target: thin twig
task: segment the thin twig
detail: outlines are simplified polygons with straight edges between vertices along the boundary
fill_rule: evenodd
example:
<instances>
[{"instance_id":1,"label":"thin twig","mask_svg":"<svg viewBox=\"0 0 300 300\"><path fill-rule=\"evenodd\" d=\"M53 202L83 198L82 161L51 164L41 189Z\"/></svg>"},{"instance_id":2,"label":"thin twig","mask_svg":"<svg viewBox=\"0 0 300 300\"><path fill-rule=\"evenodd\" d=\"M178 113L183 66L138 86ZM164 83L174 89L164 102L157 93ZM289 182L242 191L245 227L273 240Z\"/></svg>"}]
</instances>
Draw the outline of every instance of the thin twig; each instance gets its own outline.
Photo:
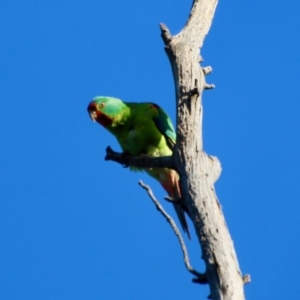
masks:
<instances>
[{"instance_id":1,"label":"thin twig","mask_svg":"<svg viewBox=\"0 0 300 300\"><path fill-rule=\"evenodd\" d=\"M185 266L188 271L192 274L197 277L197 278L192 281L203 284L207 284L207 278L205 274L204 273L200 273L193 269L190 263L190 262L186 246L183 239L181 234L175 222L171 217L164 209L160 203L155 197L151 189L148 185L145 185L140 179L139 184L142 188L146 190L149 196L155 205L157 209L165 218L172 228L179 241L181 248L183 253Z\"/></svg>"}]
</instances>

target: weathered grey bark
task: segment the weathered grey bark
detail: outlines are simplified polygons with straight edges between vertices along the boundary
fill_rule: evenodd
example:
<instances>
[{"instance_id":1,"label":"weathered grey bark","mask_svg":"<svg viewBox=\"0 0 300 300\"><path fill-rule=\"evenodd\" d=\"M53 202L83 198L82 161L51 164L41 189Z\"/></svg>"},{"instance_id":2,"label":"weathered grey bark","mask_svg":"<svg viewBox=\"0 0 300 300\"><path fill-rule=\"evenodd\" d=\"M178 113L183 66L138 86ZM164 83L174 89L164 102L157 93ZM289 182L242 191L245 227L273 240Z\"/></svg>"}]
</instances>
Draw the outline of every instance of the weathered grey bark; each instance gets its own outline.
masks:
<instances>
[{"instance_id":1,"label":"weathered grey bark","mask_svg":"<svg viewBox=\"0 0 300 300\"><path fill-rule=\"evenodd\" d=\"M166 26L161 24L162 37L165 44L165 49L170 61L175 83L177 111L177 142L172 159L167 157L159 158L149 158L143 157L139 158L121 155L107 148L106 160L113 160L122 164L140 167L167 167L176 169L179 173L182 196L184 202L190 213L202 250L202 257L206 265L205 273L210 289L210 298L217 300L238 300L245 299L243 285L251 280L248 274L242 278L233 244L219 203L214 188L214 184L221 172L221 167L217 158L208 155L203 151L202 132L202 94L205 89L213 88L215 86L206 84L205 77L211 71L210 67L200 68L201 57L200 52L204 39L210 27L218 0L194 0L189 18L183 30L177 36L172 36ZM202 277L198 282L205 283Z\"/></svg>"},{"instance_id":2,"label":"weathered grey bark","mask_svg":"<svg viewBox=\"0 0 300 300\"><path fill-rule=\"evenodd\" d=\"M202 93L207 86L204 78L207 69L203 70L199 64L201 60L200 52L204 39L210 27L218 0L195 0L193 4L189 18L183 30L177 36L172 36L165 25L161 25L162 37L165 44L165 49L171 63L175 84L177 104L177 141L174 153L174 165L180 175L183 200L189 211L202 249L202 256L206 265L206 273L211 293L211 298L215 300L223 299L230 300L244 299L243 280L234 248L224 217L213 186L221 171L220 165L216 158L209 157L203 150L202 135Z\"/></svg>"}]
</instances>

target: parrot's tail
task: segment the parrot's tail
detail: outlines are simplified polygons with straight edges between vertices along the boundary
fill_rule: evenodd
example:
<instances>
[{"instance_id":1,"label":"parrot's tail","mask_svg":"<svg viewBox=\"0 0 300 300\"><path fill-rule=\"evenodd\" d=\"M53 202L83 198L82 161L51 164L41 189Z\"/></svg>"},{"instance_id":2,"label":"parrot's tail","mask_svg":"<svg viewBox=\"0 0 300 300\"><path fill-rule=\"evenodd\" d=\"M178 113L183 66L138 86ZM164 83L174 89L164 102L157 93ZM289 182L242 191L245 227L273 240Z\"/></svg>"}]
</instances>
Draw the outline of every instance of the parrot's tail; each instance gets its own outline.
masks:
<instances>
[{"instance_id":1,"label":"parrot's tail","mask_svg":"<svg viewBox=\"0 0 300 300\"><path fill-rule=\"evenodd\" d=\"M183 204L179 203L181 202L181 195L179 183L179 176L177 172L173 170L167 169L166 170L168 171L164 179L166 180L160 180L161 183L163 187L167 192L170 197L177 203L173 203L176 212L181 225L183 229L187 234L189 239L191 239L189 230L185 214L186 208L185 210Z\"/></svg>"}]
</instances>

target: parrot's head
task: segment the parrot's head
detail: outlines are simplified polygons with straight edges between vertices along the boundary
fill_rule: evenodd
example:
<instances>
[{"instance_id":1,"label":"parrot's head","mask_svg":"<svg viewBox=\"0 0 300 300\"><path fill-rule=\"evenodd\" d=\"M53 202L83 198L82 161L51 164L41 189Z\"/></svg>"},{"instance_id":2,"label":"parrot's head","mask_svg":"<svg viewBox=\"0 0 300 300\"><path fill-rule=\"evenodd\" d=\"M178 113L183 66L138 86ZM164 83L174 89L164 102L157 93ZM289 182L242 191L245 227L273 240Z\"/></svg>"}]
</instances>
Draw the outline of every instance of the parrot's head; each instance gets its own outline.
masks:
<instances>
[{"instance_id":1,"label":"parrot's head","mask_svg":"<svg viewBox=\"0 0 300 300\"><path fill-rule=\"evenodd\" d=\"M87 108L89 114L92 120L100 124L106 128L112 127L114 123L116 123L122 114L122 112L127 106L119 99L110 97L98 96L97 96L90 102Z\"/></svg>"}]
</instances>

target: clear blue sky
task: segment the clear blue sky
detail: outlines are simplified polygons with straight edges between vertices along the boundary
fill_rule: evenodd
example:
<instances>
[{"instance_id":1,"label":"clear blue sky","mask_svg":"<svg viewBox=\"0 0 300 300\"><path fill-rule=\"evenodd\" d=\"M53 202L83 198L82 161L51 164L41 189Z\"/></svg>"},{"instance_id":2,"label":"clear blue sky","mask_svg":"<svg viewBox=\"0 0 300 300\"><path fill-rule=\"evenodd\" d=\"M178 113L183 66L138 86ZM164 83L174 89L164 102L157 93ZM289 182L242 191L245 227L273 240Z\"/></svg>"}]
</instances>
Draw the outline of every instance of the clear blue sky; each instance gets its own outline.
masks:
<instances>
[{"instance_id":1,"label":"clear blue sky","mask_svg":"<svg viewBox=\"0 0 300 300\"><path fill-rule=\"evenodd\" d=\"M191 276L185 271L178 242L168 225L157 212L145 193L137 184L139 178L151 185L157 197L162 200L165 193L159 185L144 174L133 173L112 162L104 162L105 149L107 145L120 149L114 139L98 125L91 122L86 111L87 104L95 95L111 95L127 101L150 101L159 103L175 121L174 89L171 71L160 36L159 23L164 21L174 35L182 28L187 18L192 1L69 1L5 1L0 2L0 96L0 155L0 299L205 299L209 288L191 284ZM216 187L237 252L242 272L251 274L252 283L246 287L247 299L299 299L300 249L299 219L300 201L299 146L300 119L299 64L300 4L297 0L274 1L220 1L212 26L203 48L204 66L211 65L215 71L207 79L208 83L214 83L217 88L204 94L204 146L207 153L218 156L224 169ZM204 269L197 241L193 232L192 241L188 243L193 265L200 271ZM174 216L171 204L164 203L165 208Z\"/></svg>"}]
</instances>

